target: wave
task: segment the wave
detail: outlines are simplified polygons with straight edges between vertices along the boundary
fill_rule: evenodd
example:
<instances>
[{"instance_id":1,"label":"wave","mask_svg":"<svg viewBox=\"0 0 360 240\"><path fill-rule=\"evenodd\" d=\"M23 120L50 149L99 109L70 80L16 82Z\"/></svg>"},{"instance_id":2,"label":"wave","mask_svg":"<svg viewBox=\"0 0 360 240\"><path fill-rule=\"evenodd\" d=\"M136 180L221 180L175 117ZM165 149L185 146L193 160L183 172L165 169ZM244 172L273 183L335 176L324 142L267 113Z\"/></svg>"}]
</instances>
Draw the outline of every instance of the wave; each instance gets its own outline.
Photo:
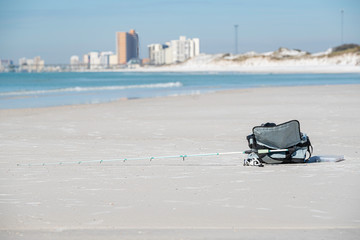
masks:
<instances>
[{"instance_id":1,"label":"wave","mask_svg":"<svg viewBox=\"0 0 360 240\"><path fill-rule=\"evenodd\" d=\"M11 92L4 92L0 93L0 96L5 96L26 95L31 95L55 93L74 92L100 91L115 90L121 90L143 88L170 88L181 87L184 85L180 82L170 82L166 83L146 84L138 85L116 86L111 86L89 87L80 87L62 88L58 89L40 90L19 91Z\"/></svg>"}]
</instances>

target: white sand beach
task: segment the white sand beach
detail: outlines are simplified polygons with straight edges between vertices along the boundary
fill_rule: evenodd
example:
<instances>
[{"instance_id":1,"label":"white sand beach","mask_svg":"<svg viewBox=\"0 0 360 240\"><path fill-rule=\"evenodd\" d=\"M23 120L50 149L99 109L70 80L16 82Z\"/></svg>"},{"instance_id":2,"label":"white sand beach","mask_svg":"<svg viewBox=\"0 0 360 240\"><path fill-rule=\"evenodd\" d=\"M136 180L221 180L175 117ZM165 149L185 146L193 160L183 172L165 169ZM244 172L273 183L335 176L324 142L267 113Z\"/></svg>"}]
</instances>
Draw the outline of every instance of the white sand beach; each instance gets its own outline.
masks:
<instances>
[{"instance_id":1,"label":"white sand beach","mask_svg":"<svg viewBox=\"0 0 360 240\"><path fill-rule=\"evenodd\" d=\"M147 65L143 66L129 65L128 68L116 69L83 69L79 71L102 72L191 72L226 72L249 73L360 73L360 57L359 50L352 52L332 53L332 49L328 49L327 51L318 53L310 54L303 51L281 48L276 51L264 53L251 52L237 55L225 54L201 54L184 62L176 64L160 65Z\"/></svg>"},{"instance_id":2,"label":"white sand beach","mask_svg":"<svg viewBox=\"0 0 360 240\"><path fill-rule=\"evenodd\" d=\"M277 87L235 90L199 95L130 100L124 100L110 103L30 109L0 110L0 239L358 239L360 235L360 95L360 85L335 85L329 86ZM239 151L247 150L246 136L251 133L252 127L268 121L280 123L293 119L299 120L302 132L307 133L314 147L314 155L344 155L346 160L338 163L321 163L286 165L267 165L263 167L243 167L243 155L214 156L179 159L148 160L33 166L16 165L23 164L50 163L137 157Z\"/></svg>"}]
</instances>

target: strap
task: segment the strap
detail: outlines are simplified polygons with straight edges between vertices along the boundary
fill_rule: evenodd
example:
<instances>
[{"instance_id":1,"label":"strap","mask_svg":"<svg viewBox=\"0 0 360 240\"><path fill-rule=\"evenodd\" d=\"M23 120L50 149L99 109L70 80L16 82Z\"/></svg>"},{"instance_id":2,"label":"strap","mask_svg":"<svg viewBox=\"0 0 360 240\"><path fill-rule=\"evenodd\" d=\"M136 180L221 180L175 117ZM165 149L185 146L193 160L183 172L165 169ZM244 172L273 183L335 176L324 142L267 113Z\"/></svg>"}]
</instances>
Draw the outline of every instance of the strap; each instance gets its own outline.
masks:
<instances>
[{"instance_id":1,"label":"strap","mask_svg":"<svg viewBox=\"0 0 360 240\"><path fill-rule=\"evenodd\" d=\"M292 147L287 149L289 150L286 152L286 156L284 161L282 162L284 163L288 163L292 162L291 159L292 159L292 155L297 149L297 147L295 146Z\"/></svg>"},{"instance_id":2,"label":"strap","mask_svg":"<svg viewBox=\"0 0 360 240\"><path fill-rule=\"evenodd\" d=\"M311 144L309 137L307 137L307 144L308 142L307 150L308 154L309 152L309 157L305 159L305 162L309 160L312 155L313 151L313 146Z\"/></svg>"}]
</instances>

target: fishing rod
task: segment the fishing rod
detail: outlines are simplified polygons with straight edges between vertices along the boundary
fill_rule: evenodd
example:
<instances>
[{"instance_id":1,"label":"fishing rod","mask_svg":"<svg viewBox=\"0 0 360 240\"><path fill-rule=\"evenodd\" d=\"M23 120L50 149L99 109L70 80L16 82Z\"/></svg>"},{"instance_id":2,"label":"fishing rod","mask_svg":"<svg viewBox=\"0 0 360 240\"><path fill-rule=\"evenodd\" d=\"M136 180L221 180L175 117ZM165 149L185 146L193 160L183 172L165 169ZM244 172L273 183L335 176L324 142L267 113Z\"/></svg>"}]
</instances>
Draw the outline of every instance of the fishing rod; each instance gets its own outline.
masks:
<instances>
[{"instance_id":1,"label":"fishing rod","mask_svg":"<svg viewBox=\"0 0 360 240\"><path fill-rule=\"evenodd\" d=\"M149 160L151 161L157 159L182 158L185 162L185 158L194 157L215 156L225 155L242 154L247 154L254 153L263 154L275 152L283 152L290 151L287 149L259 149L257 150L250 150L234 152L212 153L190 154L177 155L169 156L159 156L149 157L127 158L110 159L100 160L93 160L73 161L51 162L38 163L32 164L17 164L17 166L37 166L58 165L74 164L91 163L98 163L111 162L122 161L122 162L138 160Z\"/></svg>"}]
</instances>

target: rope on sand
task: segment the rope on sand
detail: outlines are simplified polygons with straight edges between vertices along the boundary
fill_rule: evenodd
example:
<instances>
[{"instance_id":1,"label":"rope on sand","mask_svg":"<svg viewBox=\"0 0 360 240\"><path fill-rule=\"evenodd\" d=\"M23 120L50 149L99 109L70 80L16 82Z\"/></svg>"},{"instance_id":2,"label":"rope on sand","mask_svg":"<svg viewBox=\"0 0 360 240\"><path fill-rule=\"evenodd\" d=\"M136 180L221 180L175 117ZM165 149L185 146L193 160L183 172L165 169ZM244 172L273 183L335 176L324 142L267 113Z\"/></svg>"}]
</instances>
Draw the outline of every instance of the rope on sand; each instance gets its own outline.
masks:
<instances>
[{"instance_id":1,"label":"rope on sand","mask_svg":"<svg viewBox=\"0 0 360 240\"><path fill-rule=\"evenodd\" d=\"M245 151L241 151L243 152L233 152L213 153L192 154L188 154L169 156L160 156L148 157L128 158L115 159L95 160L74 161L53 162L40 163L30 164L17 164L17 166L36 166L57 165L74 164L91 163L95 163L114 162L121 161L123 162L137 160L149 160L151 161L157 159L182 158L184 162L184 159L190 157L195 157L216 156L224 155L241 154L246 154L249 152Z\"/></svg>"}]
</instances>

